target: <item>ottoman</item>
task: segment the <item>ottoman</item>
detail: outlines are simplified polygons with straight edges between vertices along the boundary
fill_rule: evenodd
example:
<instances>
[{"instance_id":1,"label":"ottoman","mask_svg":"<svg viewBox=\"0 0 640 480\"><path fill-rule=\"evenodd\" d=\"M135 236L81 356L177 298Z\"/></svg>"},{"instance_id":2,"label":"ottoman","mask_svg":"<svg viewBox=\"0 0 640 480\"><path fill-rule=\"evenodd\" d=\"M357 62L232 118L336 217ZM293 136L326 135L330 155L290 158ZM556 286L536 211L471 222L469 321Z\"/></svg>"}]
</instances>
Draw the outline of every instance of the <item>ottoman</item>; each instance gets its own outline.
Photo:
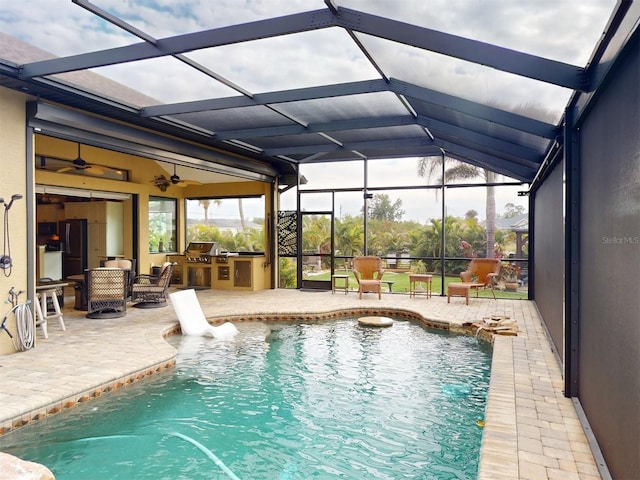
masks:
<instances>
[{"instance_id":1,"label":"ottoman","mask_svg":"<svg viewBox=\"0 0 640 480\"><path fill-rule=\"evenodd\" d=\"M448 291L447 289L448 295L447 294L449 304L451 296L464 296L466 300L466 304L469 305L469 292L472 285L471 283L453 282L448 284Z\"/></svg>"}]
</instances>

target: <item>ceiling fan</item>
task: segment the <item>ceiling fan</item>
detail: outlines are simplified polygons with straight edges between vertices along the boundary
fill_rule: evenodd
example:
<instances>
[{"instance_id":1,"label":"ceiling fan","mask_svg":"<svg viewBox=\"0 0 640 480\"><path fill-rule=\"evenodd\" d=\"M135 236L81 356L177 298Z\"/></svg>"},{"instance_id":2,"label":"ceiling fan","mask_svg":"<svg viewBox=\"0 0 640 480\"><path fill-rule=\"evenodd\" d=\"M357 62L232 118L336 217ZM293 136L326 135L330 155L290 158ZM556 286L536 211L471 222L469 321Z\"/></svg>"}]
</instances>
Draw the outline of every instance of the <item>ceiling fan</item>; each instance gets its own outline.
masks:
<instances>
[{"instance_id":1,"label":"ceiling fan","mask_svg":"<svg viewBox=\"0 0 640 480\"><path fill-rule=\"evenodd\" d=\"M73 165L71 166L66 166L58 169L57 172L62 173L70 171L74 169L79 170L86 170L90 174L98 176L104 175L104 170L98 166L89 164L83 159L81 158L80 149L80 145L78 142L78 154L76 159L72 161Z\"/></svg>"},{"instance_id":2,"label":"ceiling fan","mask_svg":"<svg viewBox=\"0 0 640 480\"><path fill-rule=\"evenodd\" d=\"M194 180L181 180L181 178L177 175L176 168L176 163L172 166L174 167L174 171L170 178L171 183L175 185L180 187L184 187L188 185L202 185L202 182L201 182Z\"/></svg>"}]
</instances>

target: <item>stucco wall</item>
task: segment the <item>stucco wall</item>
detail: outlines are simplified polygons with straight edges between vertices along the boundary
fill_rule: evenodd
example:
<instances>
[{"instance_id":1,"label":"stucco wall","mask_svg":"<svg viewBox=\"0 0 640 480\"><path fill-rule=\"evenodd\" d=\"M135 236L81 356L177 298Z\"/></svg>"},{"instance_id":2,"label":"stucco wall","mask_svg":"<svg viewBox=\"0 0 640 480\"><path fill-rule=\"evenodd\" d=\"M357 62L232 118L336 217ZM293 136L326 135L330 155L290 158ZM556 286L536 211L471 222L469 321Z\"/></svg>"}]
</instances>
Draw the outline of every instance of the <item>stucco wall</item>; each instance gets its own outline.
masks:
<instances>
[{"instance_id":1,"label":"stucco wall","mask_svg":"<svg viewBox=\"0 0 640 480\"><path fill-rule=\"evenodd\" d=\"M11 306L4 303L12 286L17 290L27 290L27 243L26 160L25 116L25 104L27 97L19 93L0 87L0 197L9 202L12 195L17 194L23 195L23 199L15 201L9 212L9 217L11 257L14 265L11 271L11 275L7 277L9 270L0 270L0 320ZM14 348L6 332L0 332L0 354L14 353ZM11 317L7 322L7 327L15 337L16 329L15 323ZM3 216L5 211L4 206L0 204L0 212ZM26 293L19 297L22 301L26 300ZM4 225L0 228L4 237Z\"/></svg>"}]
</instances>

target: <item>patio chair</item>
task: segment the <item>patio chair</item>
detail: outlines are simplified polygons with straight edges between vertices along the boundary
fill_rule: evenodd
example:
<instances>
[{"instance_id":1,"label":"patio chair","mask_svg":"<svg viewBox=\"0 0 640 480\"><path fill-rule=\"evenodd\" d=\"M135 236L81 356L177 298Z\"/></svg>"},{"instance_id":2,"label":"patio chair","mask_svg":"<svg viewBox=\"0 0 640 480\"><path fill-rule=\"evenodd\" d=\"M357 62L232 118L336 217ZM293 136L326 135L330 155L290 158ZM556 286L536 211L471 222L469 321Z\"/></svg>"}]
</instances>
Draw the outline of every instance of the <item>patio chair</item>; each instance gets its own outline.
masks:
<instances>
[{"instance_id":1,"label":"patio chair","mask_svg":"<svg viewBox=\"0 0 640 480\"><path fill-rule=\"evenodd\" d=\"M131 301L136 302L133 306L139 308L154 308L165 307L167 304L167 292L170 284L173 267L173 263L166 262L161 266L159 275L157 277L149 275L138 275L135 280L132 286Z\"/></svg>"},{"instance_id":2,"label":"patio chair","mask_svg":"<svg viewBox=\"0 0 640 480\"><path fill-rule=\"evenodd\" d=\"M133 284L136 277L136 259L113 259L111 260L106 260L103 265L104 267L113 268L120 268L126 270L127 282L127 294L130 298Z\"/></svg>"},{"instance_id":3,"label":"patio chair","mask_svg":"<svg viewBox=\"0 0 640 480\"><path fill-rule=\"evenodd\" d=\"M353 258L352 265L354 274L359 286L358 290L360 299L362 298L362 294L366 292L378 292L378 298L381 299L381 280L385 270L382 267L382 258L375 256L357 256Z\"/></svg>"},{"instance_id":4,"label":"patio chair","mask_svg":"<svg viewBox=\"0 0 640 480\"><path fill-rule=\"evenodd\" d=\"M470 262L466 270L460 273L460 277L464 286L468 286L468 290L472 289L476 291L476 297L478 297L479 288L490 289L495 300L496 298L494 288L495 281L500 272L501 266L501 260L493 258L473 258ZM452 282L448 285L454 285L454 291L457 284Z\"/></svg>"},{"instance_id":5,"label":"patio chair","mask_svg":"<svg viewBox=\"0 0 640 480\"><path fill-rule=\"evenodd\" d=\"M118 318L126 315L127 293L127 278L125 270L118 268L110 268L102 267L88 270L86 274L87 280L87 318Z\"/></svg>"}]
</instances>

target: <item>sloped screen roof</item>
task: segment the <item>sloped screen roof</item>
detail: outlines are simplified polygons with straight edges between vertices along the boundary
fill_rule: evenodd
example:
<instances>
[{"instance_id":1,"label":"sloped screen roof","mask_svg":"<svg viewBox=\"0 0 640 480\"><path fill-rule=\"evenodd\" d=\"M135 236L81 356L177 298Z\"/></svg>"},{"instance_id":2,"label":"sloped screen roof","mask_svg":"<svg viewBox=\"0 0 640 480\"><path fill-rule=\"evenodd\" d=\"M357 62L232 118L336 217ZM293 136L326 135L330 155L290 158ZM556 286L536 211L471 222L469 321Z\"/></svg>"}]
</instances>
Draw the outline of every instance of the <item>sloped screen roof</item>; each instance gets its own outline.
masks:
<instances>
[{"instance_id":1,"label":"sloped screen roof","mask_svg":"<svg viewBox=\"0 0 640 480\"><path fill-rule=\"evenodd\" d=\"M65 96L78 95L75 105L232 152L272 165L279 172L290 172L295 164L402 157L449 156L530 183L560 132L558 128L566 104L574 91L588 91L593 87L587 62L616 4L611 0L576 2L559 0L552 5L533 2L475 2L462 8L439 1L368 2L362 1L273 2L272 11L280 16L238 8L235 16L212 13L230 6L212 4L208 12L154 11L144 3L110 12L91 2L75 0L76 23L96 25L100 43L86 38L67 39L67 49L57 48L57 57L32 59L0 52L0 56L16 64L19 81L64 88ZM112 79L120 83L92 82L90 76ZM83 51L90 43L99 43L105 47ZM315 2L319 9L308 11L302 9Z\"/></svg>"}]
</instances>

